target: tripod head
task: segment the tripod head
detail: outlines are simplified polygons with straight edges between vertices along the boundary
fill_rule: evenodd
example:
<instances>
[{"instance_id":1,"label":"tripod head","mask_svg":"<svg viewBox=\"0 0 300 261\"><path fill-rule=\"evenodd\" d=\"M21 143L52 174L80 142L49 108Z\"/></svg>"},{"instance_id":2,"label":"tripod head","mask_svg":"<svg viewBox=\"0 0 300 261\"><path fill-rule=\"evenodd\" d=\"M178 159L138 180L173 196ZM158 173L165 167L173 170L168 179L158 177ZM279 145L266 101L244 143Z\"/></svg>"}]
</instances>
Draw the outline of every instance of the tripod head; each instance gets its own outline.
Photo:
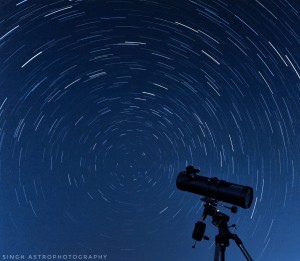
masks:
<instances>
[{"instance_id":1,"label":"tripod head","mask_svg":"<svg viewBox=\"0 0 300 261\"><path fill-rule=\"evenodd\" d=\"M219 211L217 208L218 201L214 199L207 197L200 199L205 202L204 206L204 210L201 219L203 221L198 221L195 225L192 237L195 241L193 248L195 248L197 241L201 241L202 239L209 240L209 238L204 235L206 227L206 225L204 222L207 216L212 216L212 224L218 228L219 232L215 238L215 260L219 260L219 252L221 252L221 260L225 260L225 253L226 247L230 246L230 239L234 240L237 245L240 249L248 261L253 261L237 234L234 234L229 231L229 227L236 227L236 225L228 226L228 221L229 223L230 218L229 216ZM230 207L221 205L224 207L230 209L232 213L237 213L237 207L235 206Z\"/></svg>"},{"instance_id":2,"label":"tripod head","mask_svg":"<svg viewBox=\"0 0 300 261\"><path fill-rule=\"evenodd\" d=\"M208 198L210 197L207 197L200 199L205 202L204 206L204 210L202 216L202 220L204 221L208 215L212 217L212 223L217 227L223 223L227 223L229 220L230 219L229 216L219 211L217 208L218 201L214 199ZM236 206L228 207L224 206L227 208L231 209L232 213L236 213L237 212L237 208Z\"/></svg>"},{"instance_id":3,"label":"tripod head","mask_svg":"<svg viewBox=\"0 0 300 261\"><path fill-rule=\"evenodd\" d=\"M192 237L195 241L201 241L203 237L204 240L209 240L209 238L208 237L204 235L206 227L206 225L204 222L208 215L212 217L212 224L219 228L220 227L228 228L226 223L230 220L229 216L219 211L217 208L218 201L214 199L208 197L204 197L200 199L205 202L204 206L204 210L201 219L203 221L198 221L195 225L195 226ZM229 207L221 205L224 207L231 209L232 213L236 213L237 211L237 207L235 206ZM195 243L193 247L194 248L195 248L196 242ZM235 227L235 225L232 226Z\"/></svg>"}]
</instances>

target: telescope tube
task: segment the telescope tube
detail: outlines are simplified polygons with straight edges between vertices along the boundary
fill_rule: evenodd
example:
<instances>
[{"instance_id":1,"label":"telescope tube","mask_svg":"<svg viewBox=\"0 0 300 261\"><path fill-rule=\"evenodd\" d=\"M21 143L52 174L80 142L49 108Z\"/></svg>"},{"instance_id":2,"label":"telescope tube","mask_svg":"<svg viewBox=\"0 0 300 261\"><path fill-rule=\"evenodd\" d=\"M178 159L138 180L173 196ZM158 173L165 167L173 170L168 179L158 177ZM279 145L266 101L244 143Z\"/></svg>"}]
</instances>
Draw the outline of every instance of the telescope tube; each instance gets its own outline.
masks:
<instances>
[{"instance_id":1,"label":"telescope tube","mask_svg":"<svg viewBox=\"0 0 300 261\"><path fill-rule=\"evenodd\" d=\"M180 172L177 177L176 181L176 185L179 190L191 192L195 194L206 196L213 199L242 207L243 208L250 208L253 198L253 189L248 186L244 186L217 179L218 178L210 178L198 175L194 175L192 176L185 172Z\"/></svg>"}]
</instances>

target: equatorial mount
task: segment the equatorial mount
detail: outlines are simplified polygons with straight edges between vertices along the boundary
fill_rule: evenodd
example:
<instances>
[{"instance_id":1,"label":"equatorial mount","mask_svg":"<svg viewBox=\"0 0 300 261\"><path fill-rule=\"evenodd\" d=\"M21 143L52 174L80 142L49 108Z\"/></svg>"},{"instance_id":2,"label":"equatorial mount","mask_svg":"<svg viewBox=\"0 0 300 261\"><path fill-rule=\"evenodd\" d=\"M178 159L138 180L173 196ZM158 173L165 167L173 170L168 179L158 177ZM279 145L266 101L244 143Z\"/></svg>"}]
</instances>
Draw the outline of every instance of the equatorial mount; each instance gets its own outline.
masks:
<instances>
[{"instance_id":1,"label":"equatorial mount","mask_svg":"<svg viewBox=\"0 0 300 261\"><path fill-rule=\"evenodd\" d=\"M219 232L215 238L215 252L214 261L218 261L220 260L225 261L225 255L226 247L228 247L230 239L233 239L244 255L247 261L252 261L251 257L247 251L238 235L230 232L229 229L231 227L235 227L235 224L229 227L227 223L229 222L230 218L229 216L219 211L217 208L218 201L214 199L207 197L200 199L205 202L204 206L204 210L201 219L203 221L198 221L195 225L192 237L195 241L193 248L195 248L196 242L202 240L202 238L206 240L210 239L204 235L206 227L206 225L204 222L207 216L212 216L212 224L217 227ZM230 209L232 213L237 213L238 208L235 206L230 207L221 205L224 207Z\"/></svg>"}]
</instances>

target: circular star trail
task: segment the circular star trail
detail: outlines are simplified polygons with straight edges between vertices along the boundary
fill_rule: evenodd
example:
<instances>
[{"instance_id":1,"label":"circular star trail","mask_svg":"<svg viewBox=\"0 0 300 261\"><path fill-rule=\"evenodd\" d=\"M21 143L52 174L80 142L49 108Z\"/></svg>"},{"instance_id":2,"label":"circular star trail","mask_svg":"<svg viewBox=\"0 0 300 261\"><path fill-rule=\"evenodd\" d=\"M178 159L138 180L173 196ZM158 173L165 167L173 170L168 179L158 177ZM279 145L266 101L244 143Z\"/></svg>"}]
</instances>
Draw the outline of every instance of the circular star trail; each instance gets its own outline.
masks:
<instances>
[{"instance_id":1,"label":"circular star trail","mask_svg":"<svg viewBox=\"0 0 300 261\"><path fill-rule=\"evenodd\" d=\"M300 4L296 1L118 1L75 0L45 1L25 0L21 1L6 1L0 4L0 128L1 252L5 254L52 254L57 253L80 254L107 254L110 260L189 260L212 260L214 252L213 238L218 231L207 219L209 242L202 242L193 251L191 235L194 225L201 217L203 207L198 196L177 190L175 183L177 174L190 164L201 169L201 175L253 187L255 193L252 208L231 215L230 223L237 223L236 231L255 260L296 260L297 218L300 214L296 207L300 192L299 167L300 67L299 63L300 41ZM233 241L226 254L233 260L244 258Z\"/></svg>"}]
</instances>

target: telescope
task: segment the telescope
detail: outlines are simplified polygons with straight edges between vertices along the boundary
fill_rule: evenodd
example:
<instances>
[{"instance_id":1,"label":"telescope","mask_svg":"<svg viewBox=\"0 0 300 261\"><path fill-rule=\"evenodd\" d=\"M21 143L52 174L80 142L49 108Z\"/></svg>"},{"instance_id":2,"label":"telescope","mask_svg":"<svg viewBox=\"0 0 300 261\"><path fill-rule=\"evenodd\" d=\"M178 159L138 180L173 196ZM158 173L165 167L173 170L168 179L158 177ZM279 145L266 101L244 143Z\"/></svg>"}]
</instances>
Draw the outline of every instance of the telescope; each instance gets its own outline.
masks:
<instances>
[{"instance_id":1,"label":"telescope","mask_svg":"<svg viewBox=\"0 0 300 261\"><path fill-rule=\"evenodd\" d=\"M240 239L237 234L230 233L229 227L234 227L237 225L228 226L229 216L219 211L217 208L218 201L222 201L231 204L239 206L243 208L250 208L253 200L253 189L248 186L244 186L217 179L216 177L210 178L199 175L200 170L196 169L192 166L187 166L185 171L179 173L176 180L176 185L179 190L186 191L205 196L201 200L205 202L201 221L196 222L192 237L195 240L194 249L197 241L201 241L203 239L208 240L209 238L204 235L206 227L206 224L203 222L207 216L211 216L213 225L217 227L219 231L215 238L215 252L214 261L225 261L225 249L229 246L229 240L234 240L237 245L245 257L247 261L253 261L253 260ZM235 206L230 207L221 205L224 207L230 209L232 213L237 213L237 207Z\"/></svg>"},{"instance_id":2,"label":"telescope","mask_svg":"<svg viewBox=\"0 0 300 261\"><path fill-rule=\"evenodd\" d=\"M192 166L187 166L185 171L180 172L177 177L176 181L176 185L179 190L191 192L195 194L206 196L213 199L235 205L239 206L246 209L250 207L252 203L253 199L253 189L248 186L244 186L232 183L223 180L219 180L217 177L210 178L198 175L200 171L199 169L196 169Z\"/></svg>"}]
</instances>

